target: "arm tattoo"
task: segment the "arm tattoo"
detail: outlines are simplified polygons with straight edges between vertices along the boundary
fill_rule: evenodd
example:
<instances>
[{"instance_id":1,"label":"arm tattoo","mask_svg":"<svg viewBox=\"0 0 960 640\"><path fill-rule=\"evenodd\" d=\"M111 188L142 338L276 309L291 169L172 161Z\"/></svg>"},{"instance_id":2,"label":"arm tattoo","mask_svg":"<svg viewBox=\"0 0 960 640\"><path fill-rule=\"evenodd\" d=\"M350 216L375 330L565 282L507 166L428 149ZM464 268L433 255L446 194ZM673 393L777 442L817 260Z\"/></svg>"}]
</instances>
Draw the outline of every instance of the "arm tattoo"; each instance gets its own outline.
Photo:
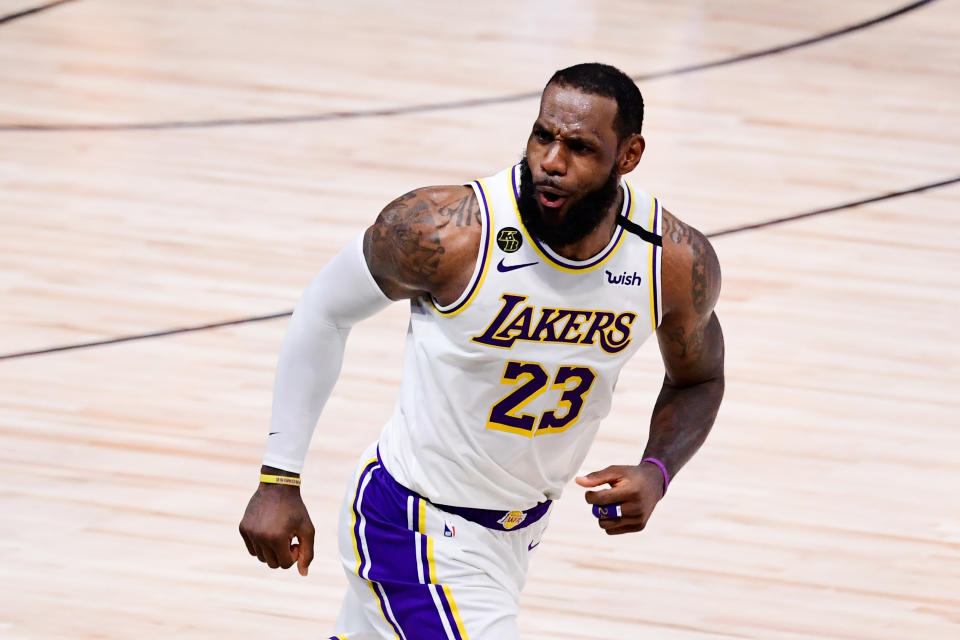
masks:
<instances>
[{"instance_id":1,"label":"arm tattoo","mask_svg":"<svg viewBox=\"0 0 960 640\"><path fill-rule=\"evenodd\" d=\"M702 238L691 245L694 252L694 258L691 277L692 281L692 292L694 308L701 315L708 313L711 309L708 292L712 291L714 283L707 280L712 276L706 262L706 246Z\"/></svg>"},{"instance_id":2,"label":"arm tattoo","mask_svg":"<svg viewBox=\"0 0 960 640\"><path fill-rule=\"evenodd\" d=\"M688 336L683 326L678 326L675 330L666 332L666 336L675 356L684 359L688 358L697 359L700 354L702 343L702 333L699 331L695 331Z\"/></svg>"},{"instance_id":3,"label":"arm tattoo","mask_svg":"<svg viewBox=\"0 0 960 640\"><path fill-rule=\"evenodd\" d=\"M709 245L705 236L672 216L663 216L664 235L668 236L675 244L686 244L690 247L693 254L693 260L691 274L693 308L701 315L705 315L712 310L711 300L712 294L719 283L717 269L714 261L709 260Z\"/></svg>"},{"instance_id":4,"label":"arm tattoo","mask_svg":"<svg viewBox=\"0 0 960 640\"><path fill-rule=\"evenodd\" d=\"M373 228L371 252L375 255L389 258L390 264L386 265L391 273L401 281L421 284L430 283L438 270L441 257L445 251L440 240L437 222L434 217L434 208L414 192L410 192L394 201L383 210ZM433 231L425 233L424 227Z\"/></svg>"},{"instance_id":5,"label":"arm tattoo","mask_svg":"<svg viewBox=\"0 0 960 640\"><path fill-rule=\"evenodd\" d=\"M379 261L377 272L382 279L394 282L404 290L394 292L400 295L414 291L434 291L440 280L448 278L450 274L441 273L441 263L449 247L444 247L444 239L463 235L443 230L449 226L460 227L480 226L480 205L471 188L464 197L444 199L444 192L431 188L412 191L390 203L381 213L372 229L368 255L377 256Z\"/></svg>"},{"instance_id":6,"label":"arm tattoo","mask_svg":"<svg viewBox=\"0 0 960 640\"><path fill-rule=\"evenodd\" d=\"M473 192L458 201L441 206L438 210L438 215L447 220L439 226L446 226L452 219L457 227L469 226L475 222L480 225L480 209L479 204Z\"/></svg>"}]
</instances>

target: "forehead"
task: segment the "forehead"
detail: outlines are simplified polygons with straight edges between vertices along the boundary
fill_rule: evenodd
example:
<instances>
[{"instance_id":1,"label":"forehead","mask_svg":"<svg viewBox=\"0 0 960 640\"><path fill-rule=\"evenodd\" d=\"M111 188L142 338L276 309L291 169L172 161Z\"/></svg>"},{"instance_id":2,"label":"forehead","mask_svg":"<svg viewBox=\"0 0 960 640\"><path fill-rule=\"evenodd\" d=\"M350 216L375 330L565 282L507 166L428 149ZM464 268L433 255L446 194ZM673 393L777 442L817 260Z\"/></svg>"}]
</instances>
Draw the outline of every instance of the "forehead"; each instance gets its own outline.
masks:
<instances>
[{"instance_id":1,"label":"forehead","mask_svg":"<svg viewBox=\"0 0 960 640\"><path fill-rule=\"evenodd\" d=\"M614 120L617 114L617 102L612 98L583 92L578 89L550 83L543 92L538 119L538 123L562 135L571 135L588 136L615 143L617 138L614 128Z\"/></svg>"}]
</instances>

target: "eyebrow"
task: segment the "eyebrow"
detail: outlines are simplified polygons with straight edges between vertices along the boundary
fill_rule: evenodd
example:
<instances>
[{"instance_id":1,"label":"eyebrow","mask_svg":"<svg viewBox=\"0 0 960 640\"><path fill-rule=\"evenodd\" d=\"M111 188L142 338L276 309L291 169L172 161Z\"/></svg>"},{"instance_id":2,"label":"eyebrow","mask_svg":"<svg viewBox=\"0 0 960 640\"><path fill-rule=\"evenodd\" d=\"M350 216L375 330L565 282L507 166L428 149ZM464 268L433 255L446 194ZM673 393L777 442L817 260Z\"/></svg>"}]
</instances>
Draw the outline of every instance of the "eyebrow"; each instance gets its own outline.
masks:
<instances>
[{"instance_id":1,"label":"eyebrow","mask_svg":"<svg viewBox=\"0 0 960 640\"><path fill-rule=\"evenodd\" d=\"M565 141L576 142L588 146L594 147L602 143L602 138L593 132L586 133L582 132L571 133L564 135L562 134L558 135L553 132L551 128L547 126L539 119L534 122L533 131L541 130L555 137L562 137Z\"/></svg>"}]
</instances>

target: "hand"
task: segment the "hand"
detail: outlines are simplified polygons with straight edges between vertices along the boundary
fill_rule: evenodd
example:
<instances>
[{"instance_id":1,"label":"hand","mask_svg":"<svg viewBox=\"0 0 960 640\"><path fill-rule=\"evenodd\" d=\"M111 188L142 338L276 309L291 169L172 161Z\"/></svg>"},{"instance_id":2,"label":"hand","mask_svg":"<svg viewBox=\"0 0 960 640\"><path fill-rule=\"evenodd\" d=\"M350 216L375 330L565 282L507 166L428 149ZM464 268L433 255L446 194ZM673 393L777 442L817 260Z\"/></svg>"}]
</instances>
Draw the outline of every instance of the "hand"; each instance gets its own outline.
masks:
<instances>
[{"instance_id":1,"label":"hand","mask_svg":"<svg viewBox=\"0 0 960 640\"><path fill-rule=\"evenodd\" d=\"M609 483L612 488L596 491L589 491L585 493L586 502L593 505L606 505L620 503L623 517L598 519L599 526L611 535L640 531L644 528L656 504L663 495L663 476L658 467L648 462L633 466L613 466L576 478L576 482L581 486L589 488Z\"/></svg>"},{"instance_id":2,"label":"hand","mask_svg":"<svg viewBox=\"0 0 960 640\"><path fill-rule=\"evenodd\" d=\"M313 555L315 530L299 492L299 487L261 483L248 504L239 528L249 553L272 568L289 568L296 562L300 574L306 577ZM293 543L294 537L298 538L299 544Z\"/></svg>"}]
</instances>

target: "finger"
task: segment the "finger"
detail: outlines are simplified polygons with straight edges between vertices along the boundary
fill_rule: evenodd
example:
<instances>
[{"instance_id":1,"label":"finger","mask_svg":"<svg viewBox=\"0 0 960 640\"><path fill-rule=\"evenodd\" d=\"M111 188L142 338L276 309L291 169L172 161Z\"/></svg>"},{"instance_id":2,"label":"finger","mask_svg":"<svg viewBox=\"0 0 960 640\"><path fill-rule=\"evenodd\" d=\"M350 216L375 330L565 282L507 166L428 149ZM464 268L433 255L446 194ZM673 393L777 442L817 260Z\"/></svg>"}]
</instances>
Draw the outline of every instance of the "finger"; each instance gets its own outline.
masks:
<instances>
[{"instance_id":1,"label":"finger","mask_svg":"<svg viewBox=\"0 0 960 640\"><path fill-rule=\"evenodd\" d=\"M600 527L606 531L614 530L626 527L638 526L642 529L644 525L642 518L618 518L616 519L606 519L598 521Z\"/></svg>"},{"instance_id":2,"label":"finger","mask_svg":"<svg viewBox=\"0 0 960 640\"><path fill-rule=\"evenodd\" d=\"M293 565L296 561L291 552L292 547L290 539L286 539L275 544L271 549L275 553L279 566L284 569L287 569Z\"/></svg>"},{"instance_id":3,"label":"finger","mask_svg":"<svg viewBox=\"0 0 960 640\"><path fill-rule=\"evenodd\" d=\"M280 564L277 558L276 552L268 545L264 545L260 547L264 557L264 562L271 568L278 568Z\"/></svg>"},{"instance_id":4,"label":"finger","mask_svg":"<svg viewBox=\"0 0 960 640\"><path fill-rule=\"evenodd\" d=\"M592 509L593 515L599 519L641 518L649 515L650 509L645 509L640 501L632 501L634 502L615 503L611 503L603 505L593 505ZM603 515L604 510L606 510L607 515ZM616 512L619 506L619 513Z\"/></svg>"},{"instance_id":5,"label":"finger","mask_svg":"<svg viewBox=\"0 0 960 640\"><path fill-rule=\"evenodd\" d=\"M264 555L262 546L258 544L255 540L251 539L251 544L253 545L254 553L260 562L266 563L265 555Z\"/></svg>"},{"instance_id":6,"label":"finger","mask_svg":"<svg viewBox=\"0 0 960 640\"><path fill-rule=\"evenodd\" d=\"M622 507L618 502L614 504L604 505L593 505L592 510L593 516L599 519L615 518L619 518L624 515Z\"/></svg>"},{"instance_id":7,"label":"finger","mask_svg":"<svg viewBox=\"0 0 960 640\"><path fill-rule=\"evenodd\" d=\"M250 555L257 556L255 551L252 543L241 527L240 533L243 540Z\"/></svg>"},{"instance_id":8,"label":"finger","mask_svg":"<svg viewBox=\"0 0 960 640\"><path fill-rule=\"evenodd\" d=\"M605 532L609 535L621 535L627 533L639 532L645 528L641 525L631 525L627 526L622 526L606 530Z\"/></svg>"},{"instance_id":9,"label":"finger","mask_svg":"<svg viewBox=\"0 0 960 640\"><path fill-rule=\"evenodd\" d=\"M608 483L612 483L622 477L622 473L619 471L620 467L616 466L608 466L607 468L587 474L584 476L577 476L576 481L580 486L588 488L597 486Z\"/></svg>"},{"instance_id":10,"label":"finger","mask_svg":"<svg viewBox=\"0 0 960 640\"><path fill-rule=\"evenodd\" d=\"M299 573L303 576L307 576L308 572L308 568L314 557L314 544L315 530L312 524L308 522L303 534L298 536L300 542L298 550L298 557L297 561Z\"/></svg>"},{"instance_id":11,"label":"finger","mask_svg":"<svg viewBox=\"0 0 960 640\"><path fill-rule=\"evenodd\" d=\"M627 482L622 486L594 491L589 491L585 492L585 499L587 503L597 505L609 505L618 503L623 504L636 499L635 491L635 487L631 487Z\"/></svg>"}]
</instances>

